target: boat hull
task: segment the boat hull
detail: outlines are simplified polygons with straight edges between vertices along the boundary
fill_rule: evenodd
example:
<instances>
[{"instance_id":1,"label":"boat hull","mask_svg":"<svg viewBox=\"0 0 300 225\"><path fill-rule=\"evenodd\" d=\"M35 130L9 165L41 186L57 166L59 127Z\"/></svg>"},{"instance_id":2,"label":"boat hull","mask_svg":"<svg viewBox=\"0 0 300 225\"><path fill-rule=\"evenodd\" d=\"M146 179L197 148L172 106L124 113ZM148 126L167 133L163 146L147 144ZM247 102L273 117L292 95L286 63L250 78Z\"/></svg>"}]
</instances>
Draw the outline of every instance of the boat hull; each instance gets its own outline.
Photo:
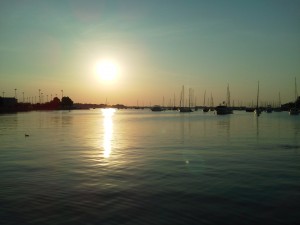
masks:
<instances>
[{"instance_id":1,"label":"boat hull","mask_svg":"<svg viewBox=\"0 0 300 225\"><path fill-rule=\"evenodd\" d=\"M178 110L182 113L186 113L193 112L191 108L187 107L182 107Z\"/></svg>"},{"instance_id":2,"label":"boat hull","mask_svg":"<svg viewBox=\"0 0 300 225\"><path fill-rule=\"evenodd\" d=\"M233 112L232 108L225 106L219 106L215 108L217 115L222 115L233 114Z\"/></svg>"},{"instance_id":3,"label":"boat hull","mask_svg":"<svg viewBox=\"0 0 300 225\"><path fill-rule=\"evenodd\" d=\"M153 106L151 109L151 111L155 112L159 112L164 110L163 107L159 106Z\"/></svg>"}]
</instances>

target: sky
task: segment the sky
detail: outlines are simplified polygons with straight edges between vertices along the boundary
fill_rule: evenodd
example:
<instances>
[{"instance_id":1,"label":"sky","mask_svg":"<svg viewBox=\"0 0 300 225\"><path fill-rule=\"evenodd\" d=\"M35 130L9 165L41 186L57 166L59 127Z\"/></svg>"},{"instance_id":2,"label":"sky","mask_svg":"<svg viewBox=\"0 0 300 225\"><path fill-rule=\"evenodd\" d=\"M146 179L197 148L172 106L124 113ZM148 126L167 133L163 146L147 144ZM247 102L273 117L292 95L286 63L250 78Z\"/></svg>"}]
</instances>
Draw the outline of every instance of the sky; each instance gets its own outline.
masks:
<instances>
[{"instance_id":1,"label":"sky","mask_svg":"<svg viewBox=\"0 0 300 225\"><path fill-rule=\"evenodd\" d=\"M250 1L230 0L206 0L86 0L0 0L0 95L5 97L14 96L16 91L19 102L29 97L39 96L39 88L44 96L61 96L61 90L75 102L86 103L101 103L133 105L150 105L168 103L175 98L178 103L183 84L186 90L193 89L197 105L203 105L205 90L207 99L212 95L216 106L226 99L227 84L230 89L231 100L237 105L242 103L245 105L256 99L258 80L260 87L260 101L278 103L280 94L282 103L294 100L295 94L295 76L300 84L300 0L254 0ZM110 81L102 80L95 70L95 64L104 59L110 59L118 68L116 78Z\"/></svg>"}]
</instances>

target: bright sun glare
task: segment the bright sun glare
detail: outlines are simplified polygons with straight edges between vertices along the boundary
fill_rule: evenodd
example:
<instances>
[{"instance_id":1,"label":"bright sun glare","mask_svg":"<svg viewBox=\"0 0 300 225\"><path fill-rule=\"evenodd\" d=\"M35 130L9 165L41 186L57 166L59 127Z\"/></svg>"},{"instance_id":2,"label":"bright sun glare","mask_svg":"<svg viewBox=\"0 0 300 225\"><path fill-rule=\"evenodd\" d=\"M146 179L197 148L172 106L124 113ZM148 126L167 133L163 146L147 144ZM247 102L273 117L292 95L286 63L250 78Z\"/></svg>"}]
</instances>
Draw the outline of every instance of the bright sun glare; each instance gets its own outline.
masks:
<instances>
[{"instance_id":1,"label":"bright sun glare","mask_svg":"<svg viewBox=\"0 0 300 225\"><path fill-rule=\"evenodd\" d=\"M110 60L104 60L97 63L96 67L96 71L97 75L99 75L102 80L111 81L115 79L118 73L118 67L116 63Z\"/></svg>"}]
</instances>

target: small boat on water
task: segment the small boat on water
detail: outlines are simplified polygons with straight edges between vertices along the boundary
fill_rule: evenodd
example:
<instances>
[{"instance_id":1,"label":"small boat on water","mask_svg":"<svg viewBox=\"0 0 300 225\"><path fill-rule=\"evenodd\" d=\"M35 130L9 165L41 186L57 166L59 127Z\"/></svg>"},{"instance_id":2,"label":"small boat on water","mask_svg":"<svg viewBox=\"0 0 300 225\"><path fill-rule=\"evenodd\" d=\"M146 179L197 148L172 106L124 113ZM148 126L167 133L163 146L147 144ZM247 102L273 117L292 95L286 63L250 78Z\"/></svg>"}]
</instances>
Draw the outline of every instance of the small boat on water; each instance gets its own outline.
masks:
<instances>
[{"instance_id":1,"label":"small boat on water","mask_svg":"<svg viewBox=\"0 0 300 225\"><path fill-rule=\"evenodd\" d=\"M163 111L164 110L163 107L162 107L158 105L153 105L155 106L151 107L151 111L156 112Z\"/></svg>"},{"instance_id":2,"label":"small boat on water","mask_svg":"<svg viewBox=\"0 0 300 225\"><path fill-rule=\"evenodd\" d=\"M193 112L193 111L191 107L191 89L189 89L189 97L188 106L185 106L184 102L185 100L185 96L184 98L185 94L184 87L183 85L182 88L180 102L179 112L184 113L186 113Z\"/></svg>"},{"instance_id":3,"label":"small boat on water","mask_svg":"<svg viewBox=\"0 0 300 225\"><path fill-rule=\"evenodd\" d=\"M193 112L191 108L192 107L180 107L179 110L179 112L184 113L189 112Z\"/></svg>"},{"instance_id":4,"label":"small boat on water","mask_svg":"<svg viewBox=\"0 0 300 225\"><path fill-rule=\"evenodd\" d=\"M245 107L245 111L248 112L254 112L255 108L253 103L253 99L252 101L252 104L247 107Z\"/></svg>"},{"instance_id":5,"label":"small boat on water","mask_svg":"<svg viewBox=\"0 0 300 225\"><path fill-rule=\"evenodd\" d=\"M211 94L211 106L209 107L209 111L215 111L214 102L213 101L212 92Z\"/></svg>"},{"instance_id":6,"label":"small boat on water","mask_svg":"<svg viewBox=\"0 0 300 225\"><path fill-rule=\"evenodd\" d=\"M207 108L206 105L206 91L205 89L204 96L203 108L203 112L208 112L209 110L208 106Z\"/></svg>"},{"instance_id":7,"label":"small boat on water","mask_svg":"<svg viewBox=\"0 0 300 225\"><path fill-rule=\"evenodd\" d=\"M233 114L233 109L234 108L230 107L230 97L229 84L227 87L227 100L226 104L224 100L223 105L220 105L216 107L215 108L217 115L220 115Z\"/></svg>"},{"instance_id":8,"label":"small boat on water","mask_svg":"<svg viewBox=\"0 0 300 225\"><path fill-rule=\"evenodd\" d=\"M259 108L257 107L254 111L254 112L256 116L260 116L260 115L262 112L261 108Z\"/></svg>"},{"instance_id":9,"label":"small boat on water","mask_svg":"<svg viewBox=\"0 0 300 225\"><path fill-rule=\"evenodd\" d=\"M209 110L209 108L205 106L203 108L203 112L208 112Z\"/></svg>"},{"instance_id":10,"label":"small boat on water","mask_svg":"<svg viewBox=\"0 0 300 225\"><path fill-rule=\"evenodd\" d=\"M246 108L245 111L248 112L254 112L255 110L255 108L249 107L250 108Z\"/></svg>"},{"instance_id":11,"label":"small boat on water","mask_svg":"<svg viewBox=\"0 0 300 225\"><path fill-rule=\"evenodd\" d=\"M265 111L268 113L272 113L273 111L273 107L272 109L271 105L269 105L267 106Z\"/></svg>"},{"instance_id":12,"label":"small boat on water","mask_svg":"<svg viewBox=\"0 0 300 225\"><path fill-rule=\"evenodd\" d=\"M232 108L225 105L220 105L215 108L215 109L217 113L217 115L220 115L233 114L233 112Z\"/></svg>"}]
</instances>

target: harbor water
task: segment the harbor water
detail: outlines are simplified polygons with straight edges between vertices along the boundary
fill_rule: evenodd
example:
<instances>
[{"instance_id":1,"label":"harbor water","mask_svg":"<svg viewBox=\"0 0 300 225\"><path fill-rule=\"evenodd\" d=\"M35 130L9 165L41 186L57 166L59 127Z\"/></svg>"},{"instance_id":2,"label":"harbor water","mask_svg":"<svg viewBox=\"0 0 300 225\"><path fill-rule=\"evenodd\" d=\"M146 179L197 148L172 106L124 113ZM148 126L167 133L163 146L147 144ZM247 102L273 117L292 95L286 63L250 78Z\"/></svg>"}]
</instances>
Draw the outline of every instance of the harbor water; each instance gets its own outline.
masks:
<instances>
[{"instance_id":1,"label":"harbor water","mask_svg":"<svg viewBox=\"0 0 300 225\"><path fill-rule=\"evenodd\" d=\"M137 225L158 224L166 225L231 224L300 224L300 116L289 116L287 112L262 113L260 117L256 117L251 113L236 111L230 115L218 116L212 112L204 113L200 111L189 113L181 113L174 111L152 112L148 109L135 110L90 109L90 110L56 111L36 111L21 113L0 115L0 224L23 224L61 225L66 224Z\"/></svg>"}]
</instances>

